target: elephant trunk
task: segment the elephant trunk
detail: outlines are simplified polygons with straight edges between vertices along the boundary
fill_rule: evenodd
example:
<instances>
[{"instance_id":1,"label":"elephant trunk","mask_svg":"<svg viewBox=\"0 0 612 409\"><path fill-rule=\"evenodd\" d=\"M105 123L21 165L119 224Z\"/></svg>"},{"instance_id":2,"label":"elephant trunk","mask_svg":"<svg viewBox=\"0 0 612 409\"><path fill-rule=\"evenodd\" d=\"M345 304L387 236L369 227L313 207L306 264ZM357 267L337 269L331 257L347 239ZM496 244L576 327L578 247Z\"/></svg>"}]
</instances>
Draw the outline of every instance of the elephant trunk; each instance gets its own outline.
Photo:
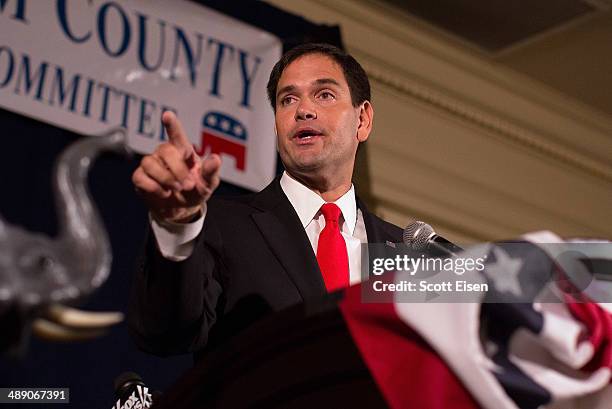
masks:
<instances>
[{"instance_id":1,"label":"elephant trunk","mask_svg":"<svg viewBox=\"0 0 612 409\"><path fill-rule=\"evenodd\" d=\"M59 228L59 235L55 243L57 251L68 264L73 286L82 296L100 286L109 275L112 257L109 239L98 212L87 187L87 176L95 158L103 151L127 152L125 130L117 129L105 135L84 138L68 148L56 163L54 185Z\"/></svg>"}]
</instances>

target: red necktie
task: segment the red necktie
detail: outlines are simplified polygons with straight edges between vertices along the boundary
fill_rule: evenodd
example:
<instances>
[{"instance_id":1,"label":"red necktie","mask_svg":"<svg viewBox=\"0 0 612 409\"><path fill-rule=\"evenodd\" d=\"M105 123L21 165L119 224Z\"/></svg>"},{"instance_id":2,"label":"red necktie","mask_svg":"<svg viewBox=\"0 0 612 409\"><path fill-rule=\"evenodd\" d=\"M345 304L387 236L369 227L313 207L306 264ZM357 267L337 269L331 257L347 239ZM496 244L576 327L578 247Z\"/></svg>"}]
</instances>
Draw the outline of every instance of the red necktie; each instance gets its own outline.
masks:
<instances>
[{"instance_id":1,"label":"red necktie","mask_svg":"<svg viewBox=\"0 0 612 409\"><path fill-rule=\"evenodd\" d=\"M341 234L339 227L339 218L342 213L339 207L333 203L326 203L321 207L321 211L325 219L325 226L319 236L317 248L317 258L322 275L328 292L349 286L349 270L348 255L345 241Z\"/></svg>"}]
</instances>

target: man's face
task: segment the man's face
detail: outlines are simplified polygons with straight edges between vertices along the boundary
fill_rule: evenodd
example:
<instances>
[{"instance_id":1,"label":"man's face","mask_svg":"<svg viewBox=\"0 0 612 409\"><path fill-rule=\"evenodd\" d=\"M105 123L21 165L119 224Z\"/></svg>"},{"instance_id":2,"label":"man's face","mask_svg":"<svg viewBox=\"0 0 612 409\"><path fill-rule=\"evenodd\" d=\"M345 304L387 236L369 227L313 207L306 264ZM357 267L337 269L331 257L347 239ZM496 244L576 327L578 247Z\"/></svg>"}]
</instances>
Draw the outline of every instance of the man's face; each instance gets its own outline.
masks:
<instances>
[{"instance_id":1,"label":"man's face","mask_svg":"<svg viewBox=\"0 0 612 409\"><path fill-rule=\"evenodd\" d=\"M279 152L286 169L295 175L310 175L314 173L328 177L330 172L349 172L349 179L352 172L358 143L367 139L371 128L372 110L368 101L358 107L352 107L350 91L341 67L330 58L322 54L308 54L298 58L285 68L277 86L276 112L275 117Z\"/></svg>"}]
</instances>

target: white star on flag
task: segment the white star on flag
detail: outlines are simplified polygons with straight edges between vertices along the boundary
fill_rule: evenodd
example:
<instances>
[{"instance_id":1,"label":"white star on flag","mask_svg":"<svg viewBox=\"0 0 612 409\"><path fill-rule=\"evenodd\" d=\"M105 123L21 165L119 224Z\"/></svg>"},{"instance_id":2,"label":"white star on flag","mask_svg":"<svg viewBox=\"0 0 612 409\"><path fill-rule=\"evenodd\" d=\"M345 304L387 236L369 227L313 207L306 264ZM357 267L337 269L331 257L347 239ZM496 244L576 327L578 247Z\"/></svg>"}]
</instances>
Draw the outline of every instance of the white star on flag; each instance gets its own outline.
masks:
<instances>
[{"instance_id":1,"label":"white star on flag","mask_svg":"<svg viewBox=\"0 0 612 409\"><path fill-rule=\"evenodd\" d=\"M518 275L524 262L519 259L512 259L505 251L498 247L494 247L493 252L496 259L495 263L487 265L485 273L492 281L496 289L500 292L505 292L507 291L520 298L522 292L518 279Z\"/></svg>"}]
</instances>

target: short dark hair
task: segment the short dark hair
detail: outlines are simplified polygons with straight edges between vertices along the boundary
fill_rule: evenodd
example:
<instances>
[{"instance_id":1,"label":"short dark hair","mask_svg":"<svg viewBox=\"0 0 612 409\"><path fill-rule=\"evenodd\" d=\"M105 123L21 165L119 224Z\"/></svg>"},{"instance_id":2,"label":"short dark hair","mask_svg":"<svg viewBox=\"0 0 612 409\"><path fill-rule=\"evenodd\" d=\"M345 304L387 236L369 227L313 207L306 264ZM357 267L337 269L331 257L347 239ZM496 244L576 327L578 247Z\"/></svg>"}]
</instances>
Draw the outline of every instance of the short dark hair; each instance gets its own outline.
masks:
<instances>
[{"instance_id":1,"label":"short dark hair","mask_svg":"<svg viewBox=\"0 0 612 409\"><path fill-rule=\"evenodd\" d=\"M267 86L267 90L268 98L274 111L276 111L276 95L278 83L285 68L298 58L305 55L312 54L321 54L329 57L341 67L350 91L352 105L356 107L365 101L371 99L370 88L370 84L367 75L361 65L350 55L339 48L329 44L319 43L306 43L295 47L285 53L272 69Z\"/></svg>"}]
</instances>

